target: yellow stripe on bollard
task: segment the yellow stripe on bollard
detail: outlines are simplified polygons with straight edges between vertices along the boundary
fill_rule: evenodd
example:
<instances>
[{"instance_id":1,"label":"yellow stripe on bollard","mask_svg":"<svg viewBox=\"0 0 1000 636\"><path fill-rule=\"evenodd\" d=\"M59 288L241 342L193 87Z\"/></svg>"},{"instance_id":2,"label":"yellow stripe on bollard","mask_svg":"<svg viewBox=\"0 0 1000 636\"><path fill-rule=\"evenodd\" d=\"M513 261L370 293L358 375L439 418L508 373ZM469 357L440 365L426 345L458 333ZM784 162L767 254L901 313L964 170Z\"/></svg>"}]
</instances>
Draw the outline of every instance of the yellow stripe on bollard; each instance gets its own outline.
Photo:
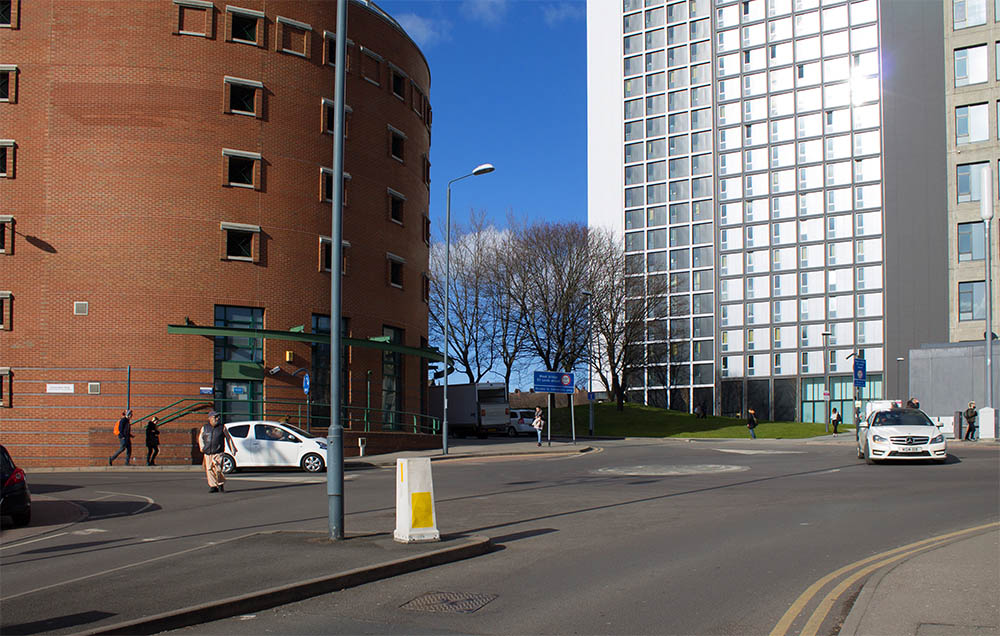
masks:
<instances>
[{"instance_id":1,"label":"yellow stripe on bollard","mask_svg":"<svg viewBox=\"0 0 1000 636\"><path fill-rule=\"evenodd\" d=\"M399 458L397 462L400 478L396 490L396 526L393 537L396 542L408 543L440 540L440 534L436 526L436 517L434 503L434 491L430 458Z\"/></svg>"},{"instance_id":2,"label":"yellow stripe on bollard","mask_svg":"<svg viewBox=\"0 0 1000 636\"><path fill-rule=\"evenodd\" d=\"M433 509L433 502L430 492L416 492L411 494L412 528L434 528Z\"/></svg>"}]
</instances>

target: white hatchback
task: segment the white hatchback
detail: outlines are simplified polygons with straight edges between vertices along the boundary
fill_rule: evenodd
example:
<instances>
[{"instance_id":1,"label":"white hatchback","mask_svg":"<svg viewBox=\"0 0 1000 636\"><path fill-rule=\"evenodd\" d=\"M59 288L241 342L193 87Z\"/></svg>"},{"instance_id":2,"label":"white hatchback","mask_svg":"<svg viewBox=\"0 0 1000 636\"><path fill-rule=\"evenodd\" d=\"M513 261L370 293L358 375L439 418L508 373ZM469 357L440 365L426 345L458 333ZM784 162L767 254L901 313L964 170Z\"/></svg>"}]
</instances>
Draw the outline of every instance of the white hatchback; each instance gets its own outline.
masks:
<instances>
[{"instance_id":1,"label":"white hatchback","mask_svg":"<svg viewBox=\"0 0 1000 636\"><path fill-rule=\"evenodd\" d=\"M223 457L223 472L230 473L243 468L262 467L299 467L308 472L319 472L324 469L327 446L325 439L314 437L299 428L287 424L270 421L236 421L225 425L233 439L237 452L235 456L225 453Z\"/></svg>"},{"instance_id":2,"label":"white hatchback","mask_svg":"<svg viewBox=\"0 0 1000 636\"><path fill-rule=\"evenodd\" d=\"M865 459L868 464L885 459L899 459L906 460L929 459L939 463L945 463L947 456L946 442L943 434L933 422L919 409L893 408L893 409L873 411L861 426L858 432L858 459Z\"/></svg>"},{"instance_id":3,"label":"white hatchback","mask_svg":"<svg viewBox=\"0 0 1000 636\"><path fill-rule=\"evenodd\" d=\"M526 409L524 410L511 410L510 415L510 423L507 430L508 436L515 437L521 434L535 434L535 430L531 423L534 421L534 409Z\"/></svg>"}]
</instances>

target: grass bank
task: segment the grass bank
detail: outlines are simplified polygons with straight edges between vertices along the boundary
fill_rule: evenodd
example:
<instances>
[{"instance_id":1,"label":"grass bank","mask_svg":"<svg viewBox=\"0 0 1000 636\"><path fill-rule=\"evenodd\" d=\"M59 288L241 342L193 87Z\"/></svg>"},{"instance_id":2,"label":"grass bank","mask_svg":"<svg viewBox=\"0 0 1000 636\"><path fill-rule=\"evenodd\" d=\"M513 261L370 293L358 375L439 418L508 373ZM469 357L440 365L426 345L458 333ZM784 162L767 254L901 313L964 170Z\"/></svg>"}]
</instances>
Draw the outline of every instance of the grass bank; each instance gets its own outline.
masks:
<instances>
[{"instance_id":1,"label":"grass bank","mask_svg":"<svg viewBox=\"0 0 1000 636\"><path fill-rule=\"evenodd\" d=\"M594 405L595 415L595 436L629 437L727 438L749 437L745 421L739 418L710 416L700 419L691 414L641 405L625 403L623 411L618 411L614 403L599 403ZM826 434L824 423L779 422L761 421L756 429L757 438L797 439L821 436ZM571 426L569 408L553 409L553 435L571 435ZM588 435L589 407L585 404L575 406L576 435ZM840 432L853 431L853 427L841 426Z\"/></svg>"}]
</instances>

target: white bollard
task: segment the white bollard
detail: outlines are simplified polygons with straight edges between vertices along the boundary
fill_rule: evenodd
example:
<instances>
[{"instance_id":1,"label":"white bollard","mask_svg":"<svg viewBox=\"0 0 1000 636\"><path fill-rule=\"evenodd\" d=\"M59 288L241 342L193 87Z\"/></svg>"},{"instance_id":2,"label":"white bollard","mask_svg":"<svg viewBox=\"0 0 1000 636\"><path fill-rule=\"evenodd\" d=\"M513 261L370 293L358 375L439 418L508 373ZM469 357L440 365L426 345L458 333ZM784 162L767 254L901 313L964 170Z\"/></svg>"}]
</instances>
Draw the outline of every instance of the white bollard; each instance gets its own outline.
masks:
<instances>
[{"instance_id":1,"label":"white bollard","mask_svg":"<svg viewBox=\"0 0 1000 636\"><path fill-rule=\"evenodd\" d=\"M979 415L977 423L979 429L977 433L980 439L997 439L998 435L996 410L992 408L987 407L979 410Z\"/></svg>"},{"instance_id":2,"label":"white bollard","mask_svg":"<svg viewBox=\"0 0 1000 636\"><path fill-rule=\"evenodd\" d=\"M405 543L440 541L440 534L436 526L436 519L430 458L421 458L397 459L396 526L393 536L395 541Z\"/></svg>"},{"instance_id":3,"label":"white bollard","mask_svg":"<svg viewBox=\"0 0 1000 636\"><path fill-rule=\"evenodd\" d=\"M365 454L366 442L366 438L358 438L359 450L359 456L364 458Z\"/></svg>"}]
</instances>

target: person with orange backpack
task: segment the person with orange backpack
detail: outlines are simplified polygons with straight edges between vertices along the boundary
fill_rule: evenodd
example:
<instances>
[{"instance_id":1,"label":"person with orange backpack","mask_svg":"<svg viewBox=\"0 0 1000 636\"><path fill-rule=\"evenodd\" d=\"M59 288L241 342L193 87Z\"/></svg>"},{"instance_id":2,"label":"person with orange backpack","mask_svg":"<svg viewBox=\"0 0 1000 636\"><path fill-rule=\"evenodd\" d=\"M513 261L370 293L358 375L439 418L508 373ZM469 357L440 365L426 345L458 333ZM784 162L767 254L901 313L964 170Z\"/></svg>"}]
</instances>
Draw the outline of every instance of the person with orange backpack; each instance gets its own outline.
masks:
<instances>
[{"instance_id":1,"label":"person with orange backpack","mask_svg":"<svg viewBox=\"0 0 1000 636\"><path fill-rule=\"evenodd\" d=\"M120 444L119 450L109 458L109 466L113 465L113 461L124 451L126 454L125 465L130 465L132 450L132 445L131 441L132 437L130 420L133 414L130 408L122 413L122 416L116 424L114 428L114 432L117 436Z\"/></svg>"}]
</instances>

